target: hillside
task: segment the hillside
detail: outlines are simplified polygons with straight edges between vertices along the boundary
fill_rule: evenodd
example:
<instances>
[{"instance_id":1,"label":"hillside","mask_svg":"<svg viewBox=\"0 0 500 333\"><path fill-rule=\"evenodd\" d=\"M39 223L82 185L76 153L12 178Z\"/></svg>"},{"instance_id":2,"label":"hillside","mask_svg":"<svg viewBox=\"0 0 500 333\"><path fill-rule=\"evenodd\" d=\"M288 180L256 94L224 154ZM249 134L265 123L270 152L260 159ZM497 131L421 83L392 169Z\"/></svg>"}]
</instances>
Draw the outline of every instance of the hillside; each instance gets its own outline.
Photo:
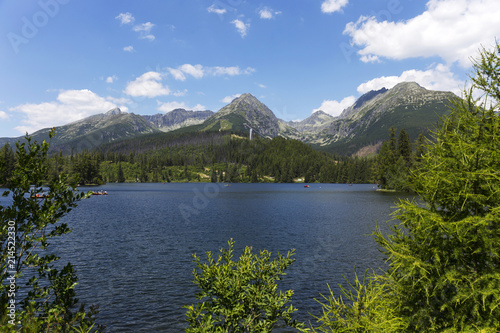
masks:
<instances>
[{"instance_id":1,"label":"hillside","mask_svg":"<svg viewBox=\"0 0 500 333\"><path fill-rule=\"evenodd\" d=\"M277 118L268 107L251 94L243 94L215 113L211 111L190 111L179 109L164 114L148 115L138 115L131 113L125 113L118 109L111 110L106 113L92 116L73 123L56 128L57 135L51 146L53 151L61 151L66 154L72 151L90 150L101 145L126 139L133 139L149 134L156 138L151 140L163 140L162 132L175 134L227 131L249 135L250 130L256 135L265 138L284 137L290 139L296 139L311 145L317 149L344 154L363 156L374 152L387 137L389 127L405 128L411 139L415 139L419 134L433 127L448 110L449 101L457 97L450 92L430 91L413 82L403 82L390 89L382 89L364 94L351 106L343 111L339 117L333 117L322 111L318 111L300 122L287 122ZM48 139L48 128L32 134L36 140ZM0 144L16 142L20 138L2 138Z\"/></svg>"},{"instance_id":2,"label":"hillside","mask_svg":"<svg viewBox=\"0 0 500 333\"><path fill-rule=\"evenodd\" d=\"M404 128L413 140L421 133L433 128L443 115L447 113L450 100L458 97L452 93L428 90L413 82L403 82L388 90L384 89L366 94L360 97L354 105L345 110L325 128L319 132L313 133L306 137L303 141L325 150L345 154L353 154L366 147L377 144L387 138L389 128L394 127L399 129Z\"/></svg>"}]
</instances>

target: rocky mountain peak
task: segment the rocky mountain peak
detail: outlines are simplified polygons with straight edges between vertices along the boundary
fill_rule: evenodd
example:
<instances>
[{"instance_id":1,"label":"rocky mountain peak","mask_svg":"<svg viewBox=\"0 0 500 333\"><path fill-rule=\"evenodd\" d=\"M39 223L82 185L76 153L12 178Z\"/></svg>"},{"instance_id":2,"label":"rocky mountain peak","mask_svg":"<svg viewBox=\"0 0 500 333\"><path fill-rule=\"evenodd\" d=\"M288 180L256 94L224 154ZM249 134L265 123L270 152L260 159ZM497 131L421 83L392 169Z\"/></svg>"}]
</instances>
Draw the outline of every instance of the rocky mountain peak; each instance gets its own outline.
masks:
<instances>
[{"instance_id":1,"label":"rocky mountain peak","mask_svg":"<svg viewBox=\"0 0 500 333\"><path fill-rule=\"evenodd\" d=\"M121 111L121 109L117 107L115 108L114 108L106 112L105 115L108 116L113 115L126 114L126 112Z\"/></svg>"},{"instance_id":2,"label":"rocky mountain peak","mask_svg":"<svg viewBox=\"0 0 500 333\"><path fill-rule=\"evenodd\" d=\"M397 90L395 91L404 89L409 90L418 90L425 89L417 83L413 81L404 81L406 82L401 82L395 85L392 89Z\"/></svg>"},{"instance_id":3,"label":"rocky mountain peak","mask_svg":"<svg viewBox=\"0 0 500 333\"><path fill-rule=\"evenodd\" d=\"M273 112L269 108L250 93L245 93L240 96L232 101L232 102L221 109L216 113L216 116L226 115L231 113L235 113L250 119L256 118L259 114L273 119L277 119Z\"/></svg>"},{"instance_id":4,"label":"rocky mountain peak","mask_svg":"<svg viewBox=\"0 0 500 333\"><path fill-rule=\"evenodd\" d=\"M269 108L250 93L245 93L235 99L230 103L222 108L205 122L205 129L218 128L221 130L229 130L246 132L251 128L256 132L262 136L271 137L277 136L280 132L279 120Z\"/></svg>"},{"instance_id":5,"label":"rocky mountain peak","mask_svg":"<svg viewBox=\"0 0 500 333\"><path fill-rule=\"evenodd\" d=\"M355 108L359 108L366 102L372 99L377 96L377 95L382 94L388 91L389 90L384 87L378 90L373 90L364 94L359 98L357 99L355 103L352 107Z\"/></svg>"},{"instance_id":6,"label":"rocky mountain peak","mask_svg":"<svg viewBox=\"0 0 500 333\"><path fill-rule=\"evenodd\" d=\"M318 110L314 112L313 111L312 116L319 117L332 117L332 116L325 112L321 110Z\"/></svg>"}]
</instances>

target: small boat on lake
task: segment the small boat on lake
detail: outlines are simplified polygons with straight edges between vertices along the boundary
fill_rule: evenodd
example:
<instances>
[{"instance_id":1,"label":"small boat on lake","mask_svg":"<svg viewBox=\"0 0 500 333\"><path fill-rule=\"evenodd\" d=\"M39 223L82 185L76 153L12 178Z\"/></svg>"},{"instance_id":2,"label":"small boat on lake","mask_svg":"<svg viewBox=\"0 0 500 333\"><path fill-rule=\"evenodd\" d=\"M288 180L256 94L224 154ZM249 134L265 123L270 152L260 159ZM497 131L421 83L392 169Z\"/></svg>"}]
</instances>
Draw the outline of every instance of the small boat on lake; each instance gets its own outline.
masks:
<instances>
[{"instance_id":1,"label":"small boat on lake","mask_svg":"<svg viewBox=\"0 0 500 333\"><path fill-rule=\"evenodd\" d=\"M311 186L307 185L304 185L304 188L309 188Z\"/></svg>"},{"instance_id":2,"label":"small boat on lake","mask_svg":"<svg viewBox=\"0 0 500 333\"><path fill-rule=\"evenodd\" d=\"M109 194L105 191L94 191L93 190L92 195L107 195Z\"/></svg>"}]
</instances>

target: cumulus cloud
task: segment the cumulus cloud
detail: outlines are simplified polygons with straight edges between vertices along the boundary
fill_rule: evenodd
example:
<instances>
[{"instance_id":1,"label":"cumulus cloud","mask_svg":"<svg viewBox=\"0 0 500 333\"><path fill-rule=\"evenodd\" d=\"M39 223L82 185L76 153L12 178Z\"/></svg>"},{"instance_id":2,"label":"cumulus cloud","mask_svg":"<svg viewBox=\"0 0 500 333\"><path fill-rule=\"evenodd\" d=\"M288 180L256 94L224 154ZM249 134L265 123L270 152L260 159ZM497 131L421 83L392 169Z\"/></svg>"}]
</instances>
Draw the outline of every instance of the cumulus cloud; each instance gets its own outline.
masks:
<instances>
[{"instance_id":1,"label":"cumulus cloud","mask_svg":"<svg viewBox=\"0 0 500 333\"><path fill-rule=\"evenodd\" d=\"M458 62L463 68L471 65L469 58L477 53L482 44L487 47L495 42L495 37L500 36L500 3L496 0L429 0L425 11L420 15L405 21L380 21L374 16L361 16L357 22L350 22L345 26L344 34L350 36L352 44L361 48L358 52L363 62L373 62L385 58L398 60L416 57L440 57L448 64Z\"/></svg>"},{"instance_id":2,"label":"cumulus cloud","mask_svg":"<svg viewBox=\"0 0 500 333\"><path fill-rule=\"evenodd\" d=\"M146 22L135 26L133 27L133 31L138 32L141 39L147 39L151 41L155 40L155 36L150 33L152 28L156 25L150 22Z\"/></svg>"},{"instance_id":3,"label":"cumulus cloud","mask_svg":"<svg viewBox=\"0 0 500 333\"><path fill-rule=\"evenodd\" d=\"M224 97L221 101L225 103L230 103L236 98L240 97L242 95L240 94L235 94L233 95Z\"/></svg>"},{"instance_id":4,"label":"cumulus cloud","mask_svg":"<svg viewBox=\"0 0 500 333\"><path fill-rule=\"evenodd\" d=\"M348 0L326 0L321 4L321 9L323 13L331 13L339 11L348 4Z\"/></svg>"},{"instance_id":5,"label":"cumulus cloud","mask_svg":"<svg viewBox=\"0 0 500 333\"><path fill-rule=\"evenodd\" d=\"M247 30L249 29L250 25L251 24L246 24L242 21L238 19L236 19L231 22L236 28L242 38L244 38L247 34Z\"/></svg>"},{"instance_id":6,"label":"cumulus cloud","mask_svg":"<svg viewBox=\"0 0 500 333\"><path fill-rule=\"evenodd\" d=\"M0 119L8 119L9 117L7 113L3 111L0 111Z\"/></svg>"},{"instance_id":7,"label":"cumulus cloud","mask_svg":"<svg viewBox=\"0 0 500 333\"><path fill-rule=\"evenodd\" d=\"M133 52L134 50L133 46L129 45L131 46L127 46L123 48L123 51L128 52Z\"/></svg>"},{"instance_id":8,"label":"cumulus cloud","mask_svg":"<svg viewBox=\"0 0 500 333\"><path fill-rule=\"evenodd\" d=\"M158 102L158 110L166 113L176 109L182 109L196 111L202 111L206 110L205 106L198 104L193 107L191 107L187 106L185 102L181 102L173 101L172 102L168 102L164 103Z\"/></svg>"},{"instance_id":9,"label":"cumulus cloud","mask_svg":"<svg viewBox=\"0 0 500 333\"><path fill-rule=\"evenodd\" d=\"M271 8L267 7L263 7L263 8L258 11L260 12L258 12L261 19L271 19L277 15L281 14L281 11L275 11Z\"/></svg>"},{"instance_id":10,"label":"cumulus cloud","mask_svg":"<svg viewBox=\"0 0 500 333\"><path fill-rule=\"evenodd\" d=\"M207 8L207 10L209 13L213 13L221 15L226 13L227 11L226 9L222 8L216 8L215 4L212 4L211 6Z\"/></svg>"},{"instance_id":11,"label":"cumulus cloud","mask_svg":"<svg viewBox=\"0 0 500 333\"><path fill-rule=\"evenodd\" d=\"M203 77L204 75L204 73L203 66L199 64L195 65L187 64L185 64L179 67L179 68L182 72L190 75L198 79Z\"/></svg>"},{"instance_id":12,"label":"cumulus cloud","mask_svg":"<svg viewBox=\"0 0 500 333\"><path fill-rule=\"evenodd\" d=\"M465 83L454 76L449 67L443 64L438 64L424 71L414 69L405 71L398 76L384 76L370 80L358 86L357 91L362 94L363 94L372 90L378 90L384 87L389 89L401 82L410 81L415 82L427 89L443 91L451 91L458 95L460 95Z\"/></svg>"},{"instance_id":13,"label":"cumulus cloud","mask_svg":"<svg viewBox=\"0 0 500 333\"><path fill-rule=\"evenodd\" d=\"M127 13L121 13L117 16L115 18L119 20L120 20L121 24L130 24L134 22L135 20L135 19L130 12L125 12Z\"/></svg>"},{"instance_id":14,"label":"cumulus cloud","mask_svg":"<svg viewBox=\"0 0 500 333\"><path fill-rule=\"evenodd\" d=\"M43 128L58 126L82 119L88 116L105 112L118 106L124 111L128 110L127 106L115 103L108 98L102 97L87 89L81 90L66 90L59 93L56 101L34 104L31 103L23 104L10 109L16 111L23 113L25 117L21 122L21 126L15 128L22 133L28 132L30 133Z\"/></svg>"},{"instance_id":15,"label":"cumulus cloud","mask_svg":"<svg viewBox=\"0 0 500 333\"><path fill-rule=\"evenodd\" d=\"M222 67L224 66L206 67L199 64L194 65L190 64L185 64L175 68L167 68L168 72L172 75L174 79L182 81L186 80L186 75L189 75L195 78L200 79L206 76L226 76L247 75L251 74L256 71L254 68L248 67L246 69L242 69L238 66Z\"/></svg>"},{"instance_id":16,"label":"cumulus cloud","mask_svg":"<svg viewBox=\"0 0 500 333\"><path fill-rule=\"evenodd\" d=\"M135 79L134 81L128 82L127 86L124 91L124 93L130 96L139 97L147 97L151 98L164 95L169 95L170 91L168 87L162 84L162 75L157 72L151 71L141 75L141 76Z\"/></svg>"},{"instance_id":17,"label":"cumulus cloud","mask_svg":"<svg viewBox=\"0 0 500 333\"><path fill-rule=\"evenodd\" d=\"M112 75L114 76L108 76L105 81L107 82L105 83L113 83L114 81L118 79L116 75Z\"/></svg>"},{"instance_id":18,"label":"cumulus cloud","mask_svg":"<svg viewBox=\"0 0 500 333\"><path fill-rule=\"evenodd\" d=\"M348 108L349 107L355 103L356 98L353 96L348 96L341 100L340 102L335 100L324 100L319 108L313 110L313 113L321 110L322 111L331 115L335 117L340 115L344 109Z\"/></svg>"}]
</instances>

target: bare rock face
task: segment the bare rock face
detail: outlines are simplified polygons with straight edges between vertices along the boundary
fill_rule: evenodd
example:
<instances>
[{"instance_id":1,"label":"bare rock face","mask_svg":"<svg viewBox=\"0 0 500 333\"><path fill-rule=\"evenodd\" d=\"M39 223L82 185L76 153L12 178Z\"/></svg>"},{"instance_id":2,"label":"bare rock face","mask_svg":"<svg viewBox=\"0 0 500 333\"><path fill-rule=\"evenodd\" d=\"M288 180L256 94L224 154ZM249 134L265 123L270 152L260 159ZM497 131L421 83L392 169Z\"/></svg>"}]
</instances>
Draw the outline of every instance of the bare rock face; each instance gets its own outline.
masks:
<instances>
[{"instance_id":1,"label":"bare rock face","mask_svg":"<svg viewBox=\"0 0 500 333\"><path fill-rule=\"evenodd\" d=\"M175 109L165 114L147 115L142 116L153 125L160 130L164 132L167 132L184 127L201 124L207 119L215 113L211 111L188 111L184 109Z\"/></svg>"}]
</instances>

